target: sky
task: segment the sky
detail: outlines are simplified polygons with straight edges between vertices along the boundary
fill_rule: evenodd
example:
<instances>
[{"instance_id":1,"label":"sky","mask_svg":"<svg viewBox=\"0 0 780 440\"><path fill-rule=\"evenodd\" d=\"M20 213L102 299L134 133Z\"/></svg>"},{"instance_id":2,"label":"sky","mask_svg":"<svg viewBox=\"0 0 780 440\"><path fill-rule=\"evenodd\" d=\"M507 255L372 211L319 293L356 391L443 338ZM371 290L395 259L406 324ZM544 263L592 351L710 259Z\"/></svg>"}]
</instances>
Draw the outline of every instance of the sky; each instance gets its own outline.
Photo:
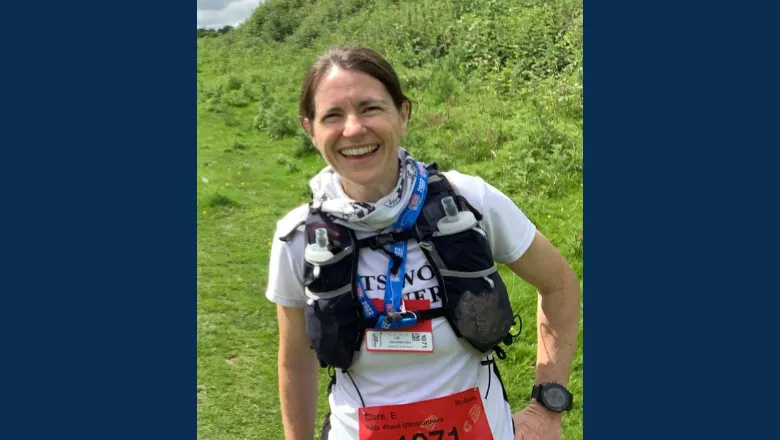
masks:
<instances>
[{"instance_id":1,"label":"sky","mask_svg":"<svg viewBox=\"0 0 780 440\"><path fill-rule=\"evenodd\" d=\"M197 28L220 28L226 25L230 25L234 27L248 18L262 0L197 0Z\"/></svg>"}]
</instances>

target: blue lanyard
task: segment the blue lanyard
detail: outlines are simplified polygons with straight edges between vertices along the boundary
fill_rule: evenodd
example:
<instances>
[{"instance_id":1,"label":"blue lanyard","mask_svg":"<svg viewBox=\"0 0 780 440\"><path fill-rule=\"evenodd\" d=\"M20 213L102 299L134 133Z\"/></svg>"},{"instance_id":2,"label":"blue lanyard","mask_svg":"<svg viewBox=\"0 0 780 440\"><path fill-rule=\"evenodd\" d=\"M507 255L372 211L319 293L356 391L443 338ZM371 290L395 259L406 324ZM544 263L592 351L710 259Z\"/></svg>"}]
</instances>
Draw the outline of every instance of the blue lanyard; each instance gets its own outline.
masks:
<instances>
[{"instance_id":1,"label":"blue lanyard","mask_svg":"<svg viewBox=\"0 0 780 440\"><path fill-rule=\"evenodd\" d=\"M402 292L407 251L407 241L401 242L395 242L390 245L390 252L401 259L400 265L393 274L394 261L392 257L388 263L387 280L385 285L384 306L384 313L380 314L366 294L364 285L358 276L358 298L361 303L366 320L378 317L375 329L382 330L404 328L414 325L417 321L416 315L402 309ZM392 231L398 233L408 230L413 227L424 203L427 193L428 172L421 163L415 162L417 169L416 177L413 185L413 192L409 202L400 215Z\"/></svg>"}]
</instances>

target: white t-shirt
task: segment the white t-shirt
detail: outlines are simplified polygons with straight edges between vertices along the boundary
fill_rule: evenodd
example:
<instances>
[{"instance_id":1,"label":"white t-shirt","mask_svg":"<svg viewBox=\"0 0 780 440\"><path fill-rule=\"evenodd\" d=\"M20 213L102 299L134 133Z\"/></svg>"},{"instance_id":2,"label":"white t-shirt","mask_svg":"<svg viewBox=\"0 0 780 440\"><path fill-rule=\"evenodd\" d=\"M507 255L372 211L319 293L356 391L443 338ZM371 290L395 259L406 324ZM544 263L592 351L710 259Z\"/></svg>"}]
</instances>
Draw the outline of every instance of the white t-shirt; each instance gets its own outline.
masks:
<instances>
[{"instance_id":1,"label":"white t-shirt","mask_svg":"<svg viewBox=\"0 0 780 440\"><path fill-rule=\"evenodd\" d=\"M500 382L494 373L492 365L484 366L479 363L487 358L474 349L464 340L456 336L445 317L432 320L434 353L387 353L366 351L364 342L354 358L348 375L336 370L336 383L329 397L331 429L328 440L358 440L358 410L362 405L358 390L366 406L405 404L446 396L475 387L479 388L494 440L510 440L514 439L509 404L504 400ZM537 229L519 208L504 194L480 178L450 171L444 173L449 181L483 216L480 225L487 235L495 261L506 264L516 261L529 247ZM308 206L304 205L295 209L278 222L270 256L269 279L266 295L271 302L290 307L304 307L306 303L303 282L304 233L296 233L288 243L278 239L306 217ZM440 307L439 286L429 263L414 239L408 242L405 280L402 292L405 299L428 299L432 308ZM369 297L383 299L389 257L379 250L361 249L358 270ZM358 239L373 235L357 232Z\"/></svg>"}]
</instances>

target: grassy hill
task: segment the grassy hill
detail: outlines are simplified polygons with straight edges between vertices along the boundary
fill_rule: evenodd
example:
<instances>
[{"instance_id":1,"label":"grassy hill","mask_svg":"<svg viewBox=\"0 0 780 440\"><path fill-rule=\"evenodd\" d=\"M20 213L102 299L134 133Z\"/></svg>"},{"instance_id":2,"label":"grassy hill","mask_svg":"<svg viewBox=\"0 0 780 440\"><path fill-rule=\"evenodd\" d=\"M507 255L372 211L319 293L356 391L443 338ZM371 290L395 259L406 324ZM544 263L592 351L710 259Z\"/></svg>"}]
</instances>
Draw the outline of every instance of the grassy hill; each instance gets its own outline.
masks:
<instances>
[{"instance_id":1,"label":"grassy hill","mask_svg":"<svg viewBox=\"0 0 780 440\"><path fill-rule=\"evenodd\" d=\"M267 0L237 29L198 40L198 318L198 432L200 440L283 439L276 378L277 335L274 305L264 298L270 242L277 220L292 208L307 201L309 180L325 163L314 151L295 120L298 91L309 63L329 45L347 42L370 46L387 56L397 69L407 94L415 101L405 147L419 159L480 176L509 195L564 254L582 280L582 3L570 0L537 1L483 0L392 1L388 0ZM507 350L508 359L499 364L514 410L522 408L532 385L535 355L535 291L502 267L516 309L524 319L523 337ZM582 346L580 342L571 378L576 408L564 417L564 439L582 439ZM320 417L326 412L324 371L321 379Z\"/></svg>"}]
</instances>

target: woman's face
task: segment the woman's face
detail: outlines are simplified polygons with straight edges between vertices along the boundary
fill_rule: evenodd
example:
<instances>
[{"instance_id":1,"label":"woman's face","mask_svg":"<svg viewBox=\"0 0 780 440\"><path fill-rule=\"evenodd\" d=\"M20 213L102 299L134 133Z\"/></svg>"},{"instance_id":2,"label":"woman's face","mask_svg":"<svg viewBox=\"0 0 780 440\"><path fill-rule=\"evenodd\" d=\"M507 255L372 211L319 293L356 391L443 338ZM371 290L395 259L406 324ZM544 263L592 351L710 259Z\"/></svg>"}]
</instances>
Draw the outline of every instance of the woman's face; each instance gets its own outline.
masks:
<instances>
[{"instance_id":1,"label":"woman's face","mask_svg":"<svg viewBox=\"0 0 780 440\"><path fill-rule=\"evenodd\" d=\"M371 186L394 186L398 178L397 155L402 136L406 133L410 105L406 101L399 112L383 84L371 76L362 72L333 67L322 79L314 95L314 120L304 119L304 127L311 137L313 144L341 177L358 185Z\"/></svg>"}]
</instances>

